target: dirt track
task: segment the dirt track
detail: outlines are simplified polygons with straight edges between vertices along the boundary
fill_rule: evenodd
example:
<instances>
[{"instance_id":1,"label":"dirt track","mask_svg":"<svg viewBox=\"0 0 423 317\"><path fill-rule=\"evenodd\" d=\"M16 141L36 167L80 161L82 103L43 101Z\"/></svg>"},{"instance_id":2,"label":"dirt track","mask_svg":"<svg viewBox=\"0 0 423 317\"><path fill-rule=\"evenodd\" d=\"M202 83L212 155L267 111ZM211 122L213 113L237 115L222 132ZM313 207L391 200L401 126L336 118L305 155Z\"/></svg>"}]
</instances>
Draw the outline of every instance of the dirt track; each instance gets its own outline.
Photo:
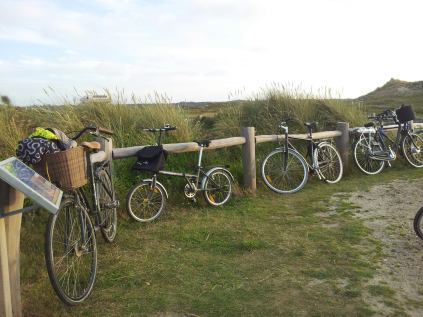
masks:
<instances>
[{"instance_id":1,"label":"dirt track","mask_svg":"<svg viewBox=\"0 0 423 317\"><path fill-rule=\"evenodd\" d=\"M372 229L374 238L382 243L383 257L375 276L369 281L368 285L385 285L395 292L387 296L364 296L365 301L377 312L377 316L396 316L401 310L410 316L423 316L423 241L416 237L413 228L413 219L418 209L423 206L423 180L409 182L402 180L397 180L385 185L374 186L368 191L354 193L350 198L350 202L359 207L359 210L354 211L355 215L365 221L366 226Z\"/></svg>"}]
</instances>

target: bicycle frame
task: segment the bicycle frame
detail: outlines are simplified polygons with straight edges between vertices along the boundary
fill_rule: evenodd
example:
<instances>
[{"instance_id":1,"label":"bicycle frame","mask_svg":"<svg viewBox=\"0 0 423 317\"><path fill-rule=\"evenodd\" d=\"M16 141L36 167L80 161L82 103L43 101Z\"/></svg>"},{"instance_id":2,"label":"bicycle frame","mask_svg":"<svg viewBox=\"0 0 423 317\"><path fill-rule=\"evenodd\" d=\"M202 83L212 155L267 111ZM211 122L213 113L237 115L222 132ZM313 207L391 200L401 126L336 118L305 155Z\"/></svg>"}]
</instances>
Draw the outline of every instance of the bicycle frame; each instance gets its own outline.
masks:
<instances>
[{"instance_id":1,"label":"bicycle frame","mask_svg":"<svg viewBox=\"0 0 423 317\"><path fill-rule=\"evenodd\" d=\"M395 140L391 138L386 134L383 126L383 122L380 121L380 126L376 127L373 132L371 130L363 132L362 131L360 135L359 140L364 139L368 140L368 144L369 150L373 159L386 161L390 167L390 162L396 159L398 151L401 146L401 141L406 137L411 135L411 128L409 123L402 124L395 119L395 123L398 125ZM377 142L381 144L383 151L373 152L371 145L373 139ZM417 147L412 137L411 139L413 143L413 145ZM388 145L386 141L390 142ZM374 136L371 135L374 134Z\"/></svg>"},{"instance_id":2,"label":"bicycle frame","mask_svg":"<svg viewBox=\"0 0 423 317\"><path fill-rule=\"evenodd\" d=\"M290 149L296 152L301 155L309 168L313 170L317 170L318 168L314 159L313 158L313 154L315 150L321 142L322 141L314 141L312 138L312 131L309 131L308 139L304 139L289 137L288 134L288 127L286 126L280 125L280 126L284 131L285 136L284 145L277 148L284 149ZM301 154L289 140L289 138L297 140L299 140L307 142L307 152L305 157ZM286 171L287 165L287 151L284 152L286 153L284 156L283 167L284 171ZM308 157L310 158L310 160L311 164L304 158Z\"/></svg>"},{"instance_id":3,"label":"bicycle frame","mask_svg":"<svg viewBox=\"0 0 423 317\"><path fill-rule=\"evenodd\" d=\"M203 155L204 147L200 147L198 162L196 168L196 174L191 174L178 172L166 171L159 171L158 174L166 175L170 176L183 177L187 182L188 185L189 183L190 188L193 192L204 191L204 189L203 188L199 188L201 176L209 178L208 177L202 166L202 159ZM157 174L156 173L153 177L153 181L157 178ZM153 187L156 184L152 184Z\"/></svg>"}]
</instances>

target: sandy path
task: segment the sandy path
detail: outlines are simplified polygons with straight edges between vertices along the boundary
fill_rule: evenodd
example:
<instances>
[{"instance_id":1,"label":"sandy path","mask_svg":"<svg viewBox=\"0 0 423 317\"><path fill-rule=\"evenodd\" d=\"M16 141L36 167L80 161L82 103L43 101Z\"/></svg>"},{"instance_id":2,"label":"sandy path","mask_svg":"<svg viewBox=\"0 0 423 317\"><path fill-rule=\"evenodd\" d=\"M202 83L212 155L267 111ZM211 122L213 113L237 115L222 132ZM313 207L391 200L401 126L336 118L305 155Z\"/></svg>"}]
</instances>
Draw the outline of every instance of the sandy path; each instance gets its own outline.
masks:
<instances>
[{"instance_id":1,"label":"sandy path","mask_svg":"<svg viewBox=\"0 0 423 317\"><path fill-rule=\"evenodd\" d=\"M401 179L384 185L373 186L369 191L354 193L348 200L361 209L355 211L356 216L364 220L366 225L373 230L374 238L382 242L383 256L375 277L369 281L368 285L380 285L386 283L391 289L395 291L393 303L381 296L372 296L368 293L364 299L376 311L378 316L397 315L398 311L404 310L408 316L423 316L423 241L416 237L413 228L413 219L418 209L423 206L423 180L407 182Z\"/></svg>"}]
</instances>

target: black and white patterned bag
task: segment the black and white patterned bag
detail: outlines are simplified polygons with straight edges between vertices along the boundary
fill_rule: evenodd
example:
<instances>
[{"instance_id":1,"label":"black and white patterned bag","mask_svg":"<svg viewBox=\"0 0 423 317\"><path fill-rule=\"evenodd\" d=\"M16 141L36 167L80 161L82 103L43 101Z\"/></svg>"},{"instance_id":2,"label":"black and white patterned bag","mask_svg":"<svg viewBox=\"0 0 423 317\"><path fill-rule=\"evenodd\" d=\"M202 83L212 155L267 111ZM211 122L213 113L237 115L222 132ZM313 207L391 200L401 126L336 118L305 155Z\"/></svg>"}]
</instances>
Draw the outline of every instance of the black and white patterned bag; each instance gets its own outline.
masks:
<instances>
[{"instance_id":1,"label":"black and white patterned bag","mask_svg":"<svg viewBox=\"0 0 423 317\"><path fill-rule=\"evenodd\" d=\"M25 163L29 164L36 164L40 162L44 154L48 154L55 153L60 151L55 141L46 139L39 137L32 137L19 141L16 153L17 158Z\"/></svg>"}]
</instances>

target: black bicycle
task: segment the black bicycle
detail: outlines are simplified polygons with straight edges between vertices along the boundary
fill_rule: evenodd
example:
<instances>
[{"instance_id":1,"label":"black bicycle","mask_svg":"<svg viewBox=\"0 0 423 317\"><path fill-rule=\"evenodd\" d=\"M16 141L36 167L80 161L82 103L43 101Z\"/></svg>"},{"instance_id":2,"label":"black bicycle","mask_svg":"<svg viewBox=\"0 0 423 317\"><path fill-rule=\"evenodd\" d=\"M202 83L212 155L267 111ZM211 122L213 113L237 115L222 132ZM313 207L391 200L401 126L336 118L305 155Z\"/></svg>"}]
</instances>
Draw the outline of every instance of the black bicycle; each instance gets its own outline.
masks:
<instances>
[{"instance_id":1,"label":"black bicycle","mask_svg":"<svg viewBox=\"0 0 423 317\"><path fill-rule=\"evenodd\" d=\"M304 124L308 128L307 147L307 152L306 157L310 157L310 164L306 159L294 146L289 140L295 138L288 135L288 127L287 123L293 120L287 119L278 126L284 133L284 139L283 144L270 153L264 160L261 167L261 172L262 178L267 186L274 192L283 194L294 193L298 191L304 187L308 178L309 170L315 172L320 179L328 183L336 183L342 178L343 170L343 166L341 158L335 147L328 141L323 140L313 141L312 131L317 128L318 122L308 122Z\"/></svg>"},{"instance_id":2,"label":"black bicycle","mask_svg":"<svg viewBox=\"0 0 423 317\"><path fill-rule=\"evenodd\" d=\"M101 146L99 142L84 142L80 144L86 149L90 184L87 188L79 188L75 190L64 192L60 210L55 214L49 216L45 239L45 258L50 281L58 297L66 304L73 305L80 303L89 296L93 288L97 267L97 252L95 231L100 230L105 241L112 242L116 236L117 218L116 209L120 203L115 199L115 193L112 180L112 160L105 151L100 151ZM109 138L103 135L110 135L114 133L106 129L89 126L80 131L73 139L76 140L87 133L104 142L112 142ZM91 219L90 215L94 218L94 226Z\"/></svg>"},{"instance_id":3,"label":"black bicycle","mask_svg":"<svg viewBox=\"0 0 423 317\"><path fill-rule=\"evenodd\" d=\"M402 106L394 111L390 110L386 110L379 114L367 117L373 121L365 124L363 128L357 128L353 131L356 139L352 143L354 161L358 168L363 172L370 175L378 174L384 169L385 165L391 166L391 162L397 158L397 154L402 155L411 166L419 168L423 167L423 140L421 136L412 131L411 120L415 120L415 116L411 106ZM395 141L385 133L384 124L387 121L393 121L397 126L397 131Z\"/></svg>"},{"instance_id":4,"label":"black bicycle","mask_svg":"<svg viewBox=\"0 0 423 317\"><path fill-rule=\"evenodd\" d=\"M181 177L185 178L186 182L184 189L184 195L188 198L194 200L199 192L203 193L204 198L208 204L214 207L220 206L224 204L230 199L232 192L232 185L234 178L226 166L214 166L206 171L202 165L203 150L209 146L211 142L210 140L193 140L200 146L198 163L194 174L182 173L161 170L164 166L165 155L161 142L162 134L177 128L167 125L161 128L150 128L142 130L154 133L159 133L156 144L152 146L142 149L138 154L138 161L134 167L139 170L152 172L153 176L135 185L127 194L126 205L128 213L134 220L141 222L150 222L158 218L164 210L168 194L164 186L157 180L158 174Z\"/></svg>"}]
</instances>

